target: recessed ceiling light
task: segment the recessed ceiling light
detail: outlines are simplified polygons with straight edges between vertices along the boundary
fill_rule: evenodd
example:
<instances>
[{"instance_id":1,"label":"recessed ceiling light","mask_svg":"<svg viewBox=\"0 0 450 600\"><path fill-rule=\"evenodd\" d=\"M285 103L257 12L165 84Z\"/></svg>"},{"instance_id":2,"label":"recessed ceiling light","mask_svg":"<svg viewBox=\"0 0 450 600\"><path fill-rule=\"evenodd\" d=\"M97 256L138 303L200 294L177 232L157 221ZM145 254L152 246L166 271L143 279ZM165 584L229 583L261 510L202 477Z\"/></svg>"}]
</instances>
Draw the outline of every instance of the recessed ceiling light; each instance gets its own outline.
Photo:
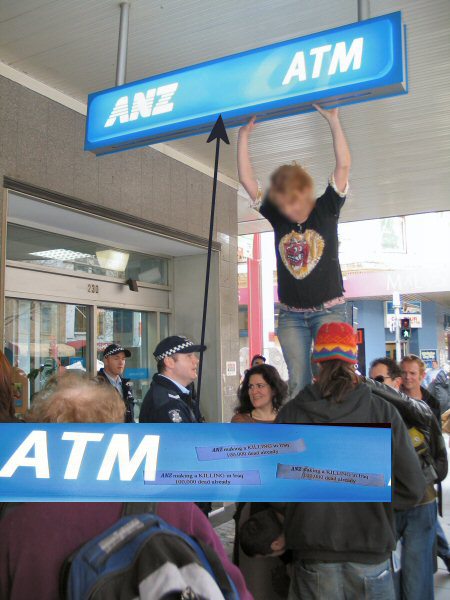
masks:
<instances>
[{"instance_id":1,"label":"recessed ceiling light","mask_svg":"<svg viewBox=\"0 0 450 600\"><path fill-rule=\"evenodd\" d=\"M35 252L30 253L31 255L49 259L64 261L73 261L77 259L84 258L92 257L93 255L86 253L79 252L65 249L52 249L48 250Z\"/></svg>"}]
</instances>

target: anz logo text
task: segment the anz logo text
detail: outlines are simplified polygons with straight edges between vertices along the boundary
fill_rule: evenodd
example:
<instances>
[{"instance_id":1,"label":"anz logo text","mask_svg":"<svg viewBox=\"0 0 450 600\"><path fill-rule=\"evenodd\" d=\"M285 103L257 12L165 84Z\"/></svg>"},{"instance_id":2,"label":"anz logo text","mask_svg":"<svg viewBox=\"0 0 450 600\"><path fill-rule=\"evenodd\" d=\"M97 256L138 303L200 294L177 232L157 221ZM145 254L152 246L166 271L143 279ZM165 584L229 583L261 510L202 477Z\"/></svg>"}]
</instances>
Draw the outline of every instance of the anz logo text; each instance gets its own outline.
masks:
<instances>
[{"instance_id":1,"label":"anz logo text","mask_svg":"<svg viewBox=\"0 0 450 600\"><path fill-rule=\"evenodd\" d=\"M106 128L113 126L118 118L120 123L127 123L131 121L135 121L141 118L145 118L170 112L173 110L174 105L172 101L179 84L177 82L171 84L149 89L145 92L136 92L132 98L131 109L129 96L123 96L118 99L104 126Z\"/></svg>"}]
</instances>

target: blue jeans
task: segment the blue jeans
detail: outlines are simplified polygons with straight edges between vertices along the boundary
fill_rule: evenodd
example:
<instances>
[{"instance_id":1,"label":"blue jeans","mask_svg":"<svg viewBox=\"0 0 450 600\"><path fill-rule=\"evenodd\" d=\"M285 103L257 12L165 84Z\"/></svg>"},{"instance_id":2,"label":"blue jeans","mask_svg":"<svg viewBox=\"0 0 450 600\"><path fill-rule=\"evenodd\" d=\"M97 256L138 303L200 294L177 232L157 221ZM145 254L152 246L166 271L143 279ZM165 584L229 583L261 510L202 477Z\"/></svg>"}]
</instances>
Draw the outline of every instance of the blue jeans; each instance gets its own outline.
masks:
<instances>
[{"instance_id":1,"label":"blue jeans","mask_svg":"<svg viewBox=\"0 0 450 600\"><path fill-rule=\"evenodd\" d=\"M397 534L402 540L401 569L398 580L397 589L397 598L405 600L432 600L434 596L433 574L434 570L434 550L436 539L436 532L437 510L436 501L396 513L396 522Z\"/></svg>"},{"instance_id":2,"label":"blue jeans","mask_svg":"<svg viewBox=\"0 0 450 600\"><path fill-rule=\"evenodd\" d=\"M279 315L277 333L289 374L289 388L290 398L295 397L306 385L310 384L312 380L311 357L311 347L319 329L324 323L335 322L348 322L346 304L338 304L331 308L318 311L301 312L289 311L281 308Z\"/></svg>"},{"instance_id":3,"label":"blue jeans","mask_svg":"<svg viewBox=\"0 0 450 600\"><path fill-rule=\"evenodd\" d=\"M437 533L437 554L440 558L450 560L450 547L448 542L444 531L438 518L436 523Z\"/></svg>"},{"instance_id":4,"label":"blue jeans","mask_svg":"<svg viewBox=\"0 0 450 600\"><path fill-rule=\"evenodd\" d=\"M351 562L330 563L294 560L288 600L395 600L395 593L389 559L376 565Z\"/></svg>"}]
</instances>

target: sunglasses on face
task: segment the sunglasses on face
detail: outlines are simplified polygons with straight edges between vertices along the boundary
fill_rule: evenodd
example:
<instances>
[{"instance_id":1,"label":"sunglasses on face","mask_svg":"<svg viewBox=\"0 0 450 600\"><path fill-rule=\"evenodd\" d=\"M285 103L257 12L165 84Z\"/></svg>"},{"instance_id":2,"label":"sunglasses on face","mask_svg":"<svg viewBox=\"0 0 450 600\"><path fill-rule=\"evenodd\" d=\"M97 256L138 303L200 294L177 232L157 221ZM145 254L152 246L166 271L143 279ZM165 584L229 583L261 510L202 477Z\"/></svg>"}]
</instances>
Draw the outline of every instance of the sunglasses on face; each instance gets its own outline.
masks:
<instances>
[{"instance_id":1,"label":"sunglasses on face","mask_svg":"<svg viewBox=\"0 0 450 600\"><path fill-rule=\"evenodd\" d=\"M378 376L373 379L378 382L383 383L388 379L392 379L389 376L385 377L381 375Z\"/></svg>"}]
</instances>

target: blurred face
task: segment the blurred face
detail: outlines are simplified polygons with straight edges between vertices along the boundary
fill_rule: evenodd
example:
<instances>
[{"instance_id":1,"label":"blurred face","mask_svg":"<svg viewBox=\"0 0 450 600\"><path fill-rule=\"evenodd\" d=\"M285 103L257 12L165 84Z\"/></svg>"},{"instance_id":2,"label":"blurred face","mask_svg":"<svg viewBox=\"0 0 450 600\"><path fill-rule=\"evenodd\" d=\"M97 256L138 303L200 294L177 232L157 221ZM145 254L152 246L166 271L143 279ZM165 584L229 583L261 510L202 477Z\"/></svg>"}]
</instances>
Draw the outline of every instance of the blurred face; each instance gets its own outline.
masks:
<instances>
[{"instance_id":1,"label":"blurred face","mask_svg":"<svg viewBox=\"0 0 450 600\"><path fill-rule=\"evenodd\" d=\"M185 354L179 353L165 359L166 373L170 378L185 386L187 386L193 382L197 377L197 371L199 360L194 352Z\"/></svg>"},{"instance_id":2,"label":"blurred face","mask_svg":"<svg viewBox=\"0 0 450 600\"><path fill-rule=\"evenodd\" d=\"M416 398L420 392L420 388L424 375L423 371L421 369L419 364L413 361L407 361L401 364L402 376L402 383L403 387L408 394L411 395L415 394Z\"/></svg>"},{"instance_id":3,"label":"blurred face","mask_svg":"<svg viewBox=\"0 0 450 600\"><path fill-rule=\"evenodd\" d=\"M293 222L304 222L309 215L309 211L314 201L313 188L309 187L306 187L301 190L294 190L287 193L274 193L270 195L280 212Z\"/></svg>"},{"instance_id":4,"label":"blurred face","mask_svg":"<svg viewBox=\"0 0 450 600\"><path fill-rule=\"evenodd\" d=\"M370 374L370 378L381 382L397 390L400 388L402 381L400 377L398 378L392 379L389 375L388 367L385 365L380 363L371 368Z\"/></svg>"},{"instance_id":5,"label":"blurred face","mask_svg":"<svg viewBox=\"0 0 450 600\"><path fill-rule=\"evenodd\" d=\"M265 364L265 361L261 358L257 358L252 361L252 367L255 366L261 365Z\"/></svg>"},{"instance_id":6,"label":"blurred face","mask_svg":"<svg viewBox=\"0 0 450 600\"><path fill-rule=\"evenodd\" d=\"M252 374L249 380L248 390L251 403L255 409L262 409L272 407L273 393L271 386L267 383L261 374Z\"/></svg>"},{"instance_id":7,"label":"blurred face","mask_svg":"<svg viewBox=\"0 0 450 600\"><path fill-rule=\"evenodd\" d=\"M104 367L107 372L111 375L115 377L122 375L125 369L126 361L125 353L121 352L120 353L104 358Z\"/></svg>"}]
</instances>

